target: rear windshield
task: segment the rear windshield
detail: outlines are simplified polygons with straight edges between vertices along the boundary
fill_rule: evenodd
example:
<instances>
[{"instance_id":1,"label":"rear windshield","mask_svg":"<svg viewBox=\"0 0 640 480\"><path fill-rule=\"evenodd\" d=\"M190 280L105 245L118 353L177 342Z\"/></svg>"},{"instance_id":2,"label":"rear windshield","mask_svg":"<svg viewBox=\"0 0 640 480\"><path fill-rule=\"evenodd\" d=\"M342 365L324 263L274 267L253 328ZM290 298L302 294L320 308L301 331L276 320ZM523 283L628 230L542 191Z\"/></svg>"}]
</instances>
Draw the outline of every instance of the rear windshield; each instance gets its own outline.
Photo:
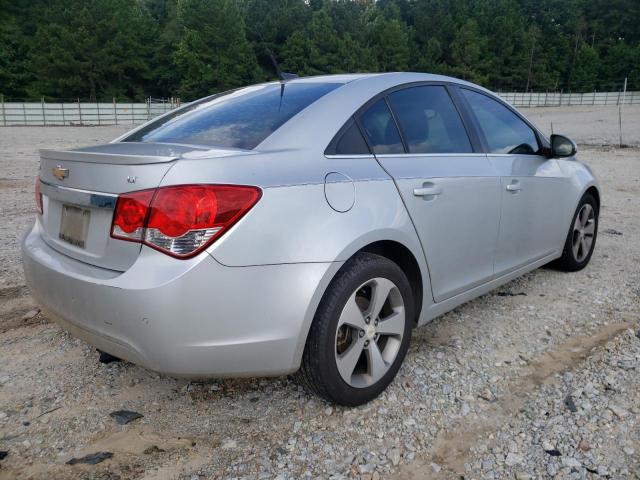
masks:
<instances>
[{"instance_id":1,"label":"rear windshield","mask_svg":"<svg viewBox=\"0 0 640 480\"><path fill-rule=\"evenodd\" d=\"M153 122L122 140L126 142L153 142L191 144L246 149L253 149L288 120L321 97L340 86L340 83L292 83L290 84L270 84L253 86L232 91L194 102L158 120Z\"/></svg>"}]
</instances>

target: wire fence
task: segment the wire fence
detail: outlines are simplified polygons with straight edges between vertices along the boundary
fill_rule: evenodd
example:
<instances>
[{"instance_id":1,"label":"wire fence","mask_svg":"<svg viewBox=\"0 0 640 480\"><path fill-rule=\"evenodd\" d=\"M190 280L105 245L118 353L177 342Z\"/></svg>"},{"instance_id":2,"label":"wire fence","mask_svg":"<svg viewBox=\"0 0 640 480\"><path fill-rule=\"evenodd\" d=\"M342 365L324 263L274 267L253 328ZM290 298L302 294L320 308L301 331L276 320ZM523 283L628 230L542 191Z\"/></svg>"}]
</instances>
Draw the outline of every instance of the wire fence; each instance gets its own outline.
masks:
<instances>
[{"instance_id":1,"label":"wire fence","mask_svg":"<svg viewBox=\"0 0 640 480\"><path fill-rule=\"evenodd\" d=\"M145 102L122 102L114 99L110 102L97 102L71 101L48 102L43 99L39 102L24 102L8 101L0 94L0 126L79 126L140 124L182 105L179 98L157 99L148 96ZM502 98L517 107L552 107L590 105L594 106L617 105L640 105L640 91L612 91L606 92L571 93L553 92L497 92Z\"/></svg>"},{"instance_id":2,"label":"wire fence","mask_svg":"<svg viewBox=\"0 0 640 480\"><path fill-rule=\"evenodd\" d=\"M612 105L640 105L640 91L613 91L609 92L564 93L558 92L497 92L506 101L517 107L551 107L568 106L591 105L595 106Z\"/></svg>"},{"instance_id":3,"label":"wire fence","mask_svg":"<svg viewBox=\"0 0 640 480\"><path fill-rule=\"evenodd\" d=\"M43 99L39 102L17 102L5 101L4 97L0 96L0 125L5 126L67 126L140 124L180 106L180 99L176 98L162 99L147 98L145 102L124 102L118 101L114 98L112 102L85 102L78 100L74 102L48 102Z\"/></svg>"}]
</instances>

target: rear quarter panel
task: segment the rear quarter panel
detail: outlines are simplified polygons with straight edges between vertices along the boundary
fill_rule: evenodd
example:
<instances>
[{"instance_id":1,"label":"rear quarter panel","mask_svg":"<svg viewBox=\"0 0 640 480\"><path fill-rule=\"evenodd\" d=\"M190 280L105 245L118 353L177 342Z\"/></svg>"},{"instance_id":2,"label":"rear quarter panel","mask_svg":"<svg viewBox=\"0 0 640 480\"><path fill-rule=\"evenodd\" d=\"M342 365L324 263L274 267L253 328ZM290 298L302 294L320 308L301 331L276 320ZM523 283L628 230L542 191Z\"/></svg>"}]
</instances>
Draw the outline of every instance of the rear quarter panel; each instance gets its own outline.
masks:
<instances>
[{"instance_id":1,"label":"rear quarter panel","mask_svg":"<svg viewBox=\"0 0 640 480\"><path fill-rule=\"evenodd\" d=\"M393 181L372 156L353 158L329 158L303 150L292 150L284 152L263 152L238 158L180 160L163 180L162 185L186 183L224 183L257 185L263 189L262 199L235 226L208 249L208 253L221 264L232 267L295 263L333 262L338 266L329 273L335 274L340 264L364 247L377 241L392 240L402 244L412 252L422 272L424 304L432 300L428 271L423 251L414 227ZM325 196L325 177L332 172L340 172L347 183L352 181L355 200L352 208L345 212L339 212L330 207ZM319 285L319 295L323 293L330 278Z\"/></svg>"},{"instance_id":2,"label":"rear quarter panel","mask_svg":"<svg viewBox=\"0 0 640 480\"><path fill-rule=\"evenodd\" d=\"M187 160L181 160L163 179L162 185L193 183L221 183L257 185L263 189L262 198L246 216L209 249L209 253L221 263L228 266L239 266L286 263L342 261L348 259L355 245L372 240L398 240L413 251L423 255L414 228L392 180L372 157L330 159L320 155L311 161L309 152L295 151L261 154L238 158ZM355 198L353 207L344 213L331 208L325 196L325 176L332 172L340 172L353 183Z\"/></svg>"}]
</instances>

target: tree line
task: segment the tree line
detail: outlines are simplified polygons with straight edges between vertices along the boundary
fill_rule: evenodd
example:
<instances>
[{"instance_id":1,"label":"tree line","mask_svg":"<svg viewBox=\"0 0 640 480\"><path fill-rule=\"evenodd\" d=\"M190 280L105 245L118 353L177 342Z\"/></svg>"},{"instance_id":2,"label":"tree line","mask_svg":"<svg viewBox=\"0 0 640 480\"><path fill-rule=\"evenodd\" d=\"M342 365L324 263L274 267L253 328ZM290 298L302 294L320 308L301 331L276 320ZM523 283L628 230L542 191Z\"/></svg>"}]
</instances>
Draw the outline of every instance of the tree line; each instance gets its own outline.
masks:
<instances>
[{"instance_id":1,"label":"tree line","mask_svg":"<svg viewBox=\"0 0 640 480\"><path fill-rule=\"evenodd\" d=\"M640 89L640 0L627 0L0 0L0 94L13 99L68 99L134 99L175 96L188 100L235 87L276 78L271 56L275 57L284 71L305 75L348 72L415 71L452 75L501 91L584 91L621 89L623 78L628 78L628 90Z\"/></svg>"}]
</instances>

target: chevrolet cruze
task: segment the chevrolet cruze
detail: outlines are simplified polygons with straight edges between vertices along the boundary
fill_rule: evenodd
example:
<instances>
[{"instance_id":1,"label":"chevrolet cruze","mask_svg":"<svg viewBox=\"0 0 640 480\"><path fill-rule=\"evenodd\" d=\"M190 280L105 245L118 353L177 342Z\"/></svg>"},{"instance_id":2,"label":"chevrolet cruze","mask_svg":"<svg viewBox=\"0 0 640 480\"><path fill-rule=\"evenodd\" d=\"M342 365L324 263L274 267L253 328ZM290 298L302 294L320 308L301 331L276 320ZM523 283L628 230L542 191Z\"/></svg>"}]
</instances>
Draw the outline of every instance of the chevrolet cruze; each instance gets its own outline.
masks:
<instances>
[{"instance_id":1,"label":"chevrolet cruze","mask_svg":"<svg viewBox=\"0 0 640 480\"><path fill-rule=\"evenodd\" d=\"M570 272L587 266L596 242L601 194L591 170L575 159L575 143L560 134L547 138L511 106L480 86L448 77L414 73L314 76L250 86L204 98L150 121L106 145L70 150L43 150L36 188L37 220L22 242L24 269L33 296L59 325L106 353L170 375L196 377L279 375L293 373L312 391L333 402L356 406L375 398L395 377L407 352L413 328L550 261Z\"/></svg>"}]
</instances>

